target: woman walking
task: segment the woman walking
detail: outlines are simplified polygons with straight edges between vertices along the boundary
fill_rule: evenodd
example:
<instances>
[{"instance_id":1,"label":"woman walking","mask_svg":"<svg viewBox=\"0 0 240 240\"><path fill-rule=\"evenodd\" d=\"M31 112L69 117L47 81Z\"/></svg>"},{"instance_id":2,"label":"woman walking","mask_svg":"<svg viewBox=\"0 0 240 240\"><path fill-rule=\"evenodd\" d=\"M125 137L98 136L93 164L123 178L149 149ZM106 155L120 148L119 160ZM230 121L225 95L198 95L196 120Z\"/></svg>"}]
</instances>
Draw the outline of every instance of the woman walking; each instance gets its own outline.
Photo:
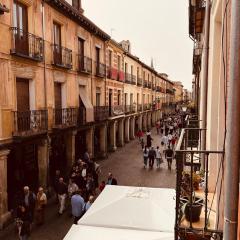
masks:
<instances>
[{"instance_id":1,"label":"woman walking","mask_svg":"<svg viewBox=\"0 0 240 240\"><path fill-rule=\"evenodd\" d=\"M42 225L44 223L45 211L45 207L47 203L47 198L45 193L44 192L42 187L39 187L39 188L36 199L36 224L38 225Z\"/></svg>"},{"instance_id":2,"label":"woman walking","mask_svg":"<svg viewBox=\"0 0 240 240\"><path fill-rule=\"evenodd\" d=\"M144 164L144 168L146 168L148 163L148 156L149 150L145 144L145 146L143 150L143 154Z\"/></svg>"}]
</instances>

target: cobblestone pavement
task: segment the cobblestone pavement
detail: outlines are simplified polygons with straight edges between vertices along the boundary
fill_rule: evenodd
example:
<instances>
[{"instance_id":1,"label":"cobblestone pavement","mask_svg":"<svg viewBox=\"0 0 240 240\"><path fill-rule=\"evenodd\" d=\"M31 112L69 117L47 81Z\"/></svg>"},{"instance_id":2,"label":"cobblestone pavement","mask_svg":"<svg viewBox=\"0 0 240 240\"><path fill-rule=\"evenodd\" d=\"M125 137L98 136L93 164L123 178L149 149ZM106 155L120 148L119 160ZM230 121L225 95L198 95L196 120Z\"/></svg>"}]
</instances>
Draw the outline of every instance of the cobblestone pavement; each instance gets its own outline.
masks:
<instances>
[{"instance_id":1,"label":"cobblestone pavement","mask_svg":"<svg viewBox=\"0 0 240 240\"><path fill-rule=\"evenodd\" d=\"M161 169L155 169L151 170L143 168L143 160L141 147L137 139L128 143L123 147L118 149L115 153L110 154L107 159L100 161L102 173L101 174L100 179L105 180L109 172L112 172L114 176L118 181L119 186L120 185L154 187L175 188L175 170L168 171L166 161L161 165ZM67 211L60 218L57 214L57 205L52 202L50 202L46 210L46 222L43 226L37 227L33 227L32 233L29 240L59 240L63 238L72 224L72 220L70 216L70 209ZM12 223L7 229L0 231L0 240L9 240L18 239L16 233L14 233L14 227ZM153 130L152 136L154 140L153 142L153 146L160 145L160 136L156 136L155 130Z\"/></svg>"}]
</instances>

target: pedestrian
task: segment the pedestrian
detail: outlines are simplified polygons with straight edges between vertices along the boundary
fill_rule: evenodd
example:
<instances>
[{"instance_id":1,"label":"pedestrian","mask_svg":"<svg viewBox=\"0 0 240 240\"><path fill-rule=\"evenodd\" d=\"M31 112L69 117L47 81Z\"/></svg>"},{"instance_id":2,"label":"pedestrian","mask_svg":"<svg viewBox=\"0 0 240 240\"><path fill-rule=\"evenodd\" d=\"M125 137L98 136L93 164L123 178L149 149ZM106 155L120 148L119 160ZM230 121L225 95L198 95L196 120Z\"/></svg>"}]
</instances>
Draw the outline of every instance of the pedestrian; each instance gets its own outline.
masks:
<instances>
[{"instance_id":1,"label":"pedestrian","mask_svg":"<svg viewBox=\"0 0 240 240\"><path fill-rule=\"evenodd\" d=\"M24 192L24 194L22 202L24 202L24 204L27 209L29 213L30 219L30 223L32 224L34 218L34 214L36 201L36 195L31 191L30 190L28 186L24 186L23 190Z\"/></svg>"},{"instance_id":2,"label":"pedestrian","mask_svg":"<svg viewBox=\"0 0 240 240\"><path fill-rule=\"evenodd\" d=\"M110 172L108 177L107 184L108 185L117 185L117 181L113 176L111 172Z\"/></svg>"},{"instance_id":3,"label":"pedestrian","mask_svg":"<svg viewBox=\"0 0 240 240\"><path fill-rule=\"evenodd\" d=\"M72 178L69 179L68 190L68 195L71 200L72 195L79 189L77 185Z\"/></svg>"},{"instance_id":4,"label":"pedestrian","mask_svg":"<svg viewBox=\"0 0 240 240\"><path fill-rule=\"evenodd\" d=\"M159 134L160 125L160 121L159 120L156 122L156 126L157 134Z\"/></svg>"},{"instance_id":5,"label":"pedestrian","mask_svg":"<svg viewBox=\"0 0 240 240\"><path fill-rule=\"evenodd\" d=\"M17 210L17 221L18 231L19 239L22 240L26 240L28 239L30 235L31 223L31 215L28 209L24 204L20 204Z\"/></svg>"},{"instance_id":6,"label":"pedestrian","mask_svg":"<svg viewBox=\"0 0 240 240\"><path fill-rule=\"evenodd\" d=\"M104 189L106 184L105 181L102 181L99 187L100 192L102 192Z\"/></svg>"},{"instance_id":7,"label":"pedestrian","mask_svg":"<svg viewBox=\"0 0 240 240\"><path fill-rule=\"evenodd\" d=\"M141 138L141 142L140 143L143 150L144 148L144 140L145 139Z\"/></svg>"},{"instance_id":8,"label":"pedestrian","mask_svg":"<svg viewBox=\"0 0 240 240\"><path fill-rule=\"evenodd\" d=\"M153 138L151 137L151 133L148 129L148 132L146 133L147 137L147 147L150 148L152 146L152 142Z\"/></svg>"},{"instance_id":9,"label":"pedestrian","mask_svg":"<svg viewBox=\"0 0 240 240\"><path fill-rule=\"evenodd\" d=\"M151 149L150 149L148 154L149 158L149 168L151 168L152 170L154 163L154 161L156 157L156 152L154 148L155 147L151 147Z\"/></svg>"},{"instance_id":10,"label":"pedestrian","mask_svg":"<svg viewBox=\"0 0 240 240\"><path fill-rule=\"evenodd\" d=\"M165 152L165 156L167 160L168 164L168 169L171 170L173 156L174 152L173 151L170 147L169 145L168 148Z\"/></svg>"},{"instance_id":11,"label":"pedestrian","mask_svg":"<svg viewBox=\"0 0 240 240\"><path fill-rule=\"evenodd\" d=\"M160 161L161 161L161 163L165 162L163 160L165 155L165 151L166 149L165 145L163 141L161 141L160 148L159 147L160 151L162 157Z\"/></svg>"},{"instance_id":12,"label":"pedestrian","mask_svg":"<svg viewBox=\"0 0 240 240\"><path fill-rule=\"evenodd\" d=\"M159 148L159 146L157 146L156 151L156 158L157 168L160 168L160 165L162 161L162 157L161 152Z\"/></svg>"},{"instance_id":13,"label":"pedestrian","mask_svg":"<svg viewBox=\"0 0 240 240\"><path fill-rule=\"evenodd\" d=\"M83 197L81 195L81 191L79 190L77 190L71 198L72 215L74 218L74 224L77 224L78 220L81 218L84 213L85 202L84 201Z\"/></svg>"},{"instance_id":14,"label":"pedestrian","mask_svg":"<svg viewBox=\"0 0 240 240\"><path fill-rule=\"evenodd\" d=\"M148 147L145 145L143 152L144 166L144 168L146 168L148 163L149 151Z\"/></svg>"},{"instance_id":15,"label":"pedestrian","mask_svg":"<svg viewBox=\"0 0 240 240\"><path fill-rule=\"evenodd\" d=\"M94 201L94 197L95 196L91 195L90 194L88 202L86 203L85 210L88 211L88 210L91 206Z\"/></svg>"},{"instance_id":16,"label":"pedestrian","mask_svg":"<svg viewBox=\"0 0 240 240\"><path fill-rule=\"evenodd\" d=\"M90 159L90 156L87 149L84 154L83 159L85 163L88 163Z\"/></svg>"},{"instance_id":17,"label":"pedestrian","mask_svg":"<svg viewBox=\"0 0 240 240\"><path fill-rule=\"evenodd\" d=\"M53 184L54 192L55 190L56 202L57 205L58 201L57 187L59 180L60 176L61 178L61 174L60 170L57 169L55 172L54 180Z\"/></svg>"},{"instance_id":18,"label":"pedestrian","mask_svg":"<svg viewBox=\"0 0 240 240\"><path fill-rule=\"evenodd\" d=\"M62 215L64 210L65 210L66 199L67 195L67 185L64 181L62 177L60 177L59 180L57 187L57 191L59 204L59 212L58 210L59 215Z\"/></svg>"},{"instance_id":19,"label":"pedestrian","mask_svg":"<svg viewBox=\"0 0 240 240\"><path fill-rule=\"evenodd\" d=\"M87 192L87 196L91 195L95 193L95 186L93 178L91 175L88 175L87 177L86 188Z\"/></svg>"},{"instance_id":20,"label":"pedestrian","mask_svg":"<svg viewBox=\"0 0 240 240\"><path fill-rule=\"evenodd\" d=\"M45 207L47 203L47 198L42 187L39 187L39 188L36 198L36 224L38 225L42 225L44 223L45 213Z\"/></svg>"}]
</instances>

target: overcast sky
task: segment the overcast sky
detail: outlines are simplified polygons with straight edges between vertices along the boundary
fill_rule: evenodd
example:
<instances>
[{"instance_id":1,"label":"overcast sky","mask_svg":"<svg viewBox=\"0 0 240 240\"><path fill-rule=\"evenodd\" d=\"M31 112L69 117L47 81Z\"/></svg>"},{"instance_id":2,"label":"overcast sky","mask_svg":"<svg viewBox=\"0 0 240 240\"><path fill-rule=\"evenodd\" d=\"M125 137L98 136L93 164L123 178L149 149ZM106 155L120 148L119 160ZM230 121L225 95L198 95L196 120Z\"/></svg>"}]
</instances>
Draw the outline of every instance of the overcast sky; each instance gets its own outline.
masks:
<instances>
[{"instance_id":1,"label":"overcast sky","mask_svg":"<svg viewBox=\"0 0 240 240\"><path fill-rule=\"evenodd\" d=\"M141 60L150 65L152 57L154 62L154 66L157 71L167 73L172 81L182 81L184 87L191 90L192 74L192 55L193 43L188 36L188 0L82 0L83 8L86 16L92 20L96 24L110 35L117 41L126 40L130 40L132 49L132 54L138 56Z\"/></svg>"}]
</instances>

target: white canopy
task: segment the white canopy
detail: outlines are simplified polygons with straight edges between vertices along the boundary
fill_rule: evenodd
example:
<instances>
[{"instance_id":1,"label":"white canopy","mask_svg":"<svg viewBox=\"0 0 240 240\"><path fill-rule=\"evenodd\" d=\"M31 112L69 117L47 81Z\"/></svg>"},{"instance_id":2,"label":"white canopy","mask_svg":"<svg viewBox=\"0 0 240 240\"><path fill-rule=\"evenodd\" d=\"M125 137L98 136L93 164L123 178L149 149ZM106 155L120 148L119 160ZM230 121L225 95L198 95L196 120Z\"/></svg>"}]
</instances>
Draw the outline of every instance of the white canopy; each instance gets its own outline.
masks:
<instances>
[{"instance_id":1,"label":"white canopy","mask_svg":"<svg viewBox=\"0 0 240 240\"><path fill-rule=\"evenodd\" d=\"M67 240L73 240L81 238L81 240L101 239L104 240L133 240L137 239L152 240L167 240L174 239L175 202L174 200L175 190L171 189L147 188L139 187L111 186L107 186L84 216L79 220L78 225L72 226L69 232L64 239Z\"/></svg>"}]
</instances>

